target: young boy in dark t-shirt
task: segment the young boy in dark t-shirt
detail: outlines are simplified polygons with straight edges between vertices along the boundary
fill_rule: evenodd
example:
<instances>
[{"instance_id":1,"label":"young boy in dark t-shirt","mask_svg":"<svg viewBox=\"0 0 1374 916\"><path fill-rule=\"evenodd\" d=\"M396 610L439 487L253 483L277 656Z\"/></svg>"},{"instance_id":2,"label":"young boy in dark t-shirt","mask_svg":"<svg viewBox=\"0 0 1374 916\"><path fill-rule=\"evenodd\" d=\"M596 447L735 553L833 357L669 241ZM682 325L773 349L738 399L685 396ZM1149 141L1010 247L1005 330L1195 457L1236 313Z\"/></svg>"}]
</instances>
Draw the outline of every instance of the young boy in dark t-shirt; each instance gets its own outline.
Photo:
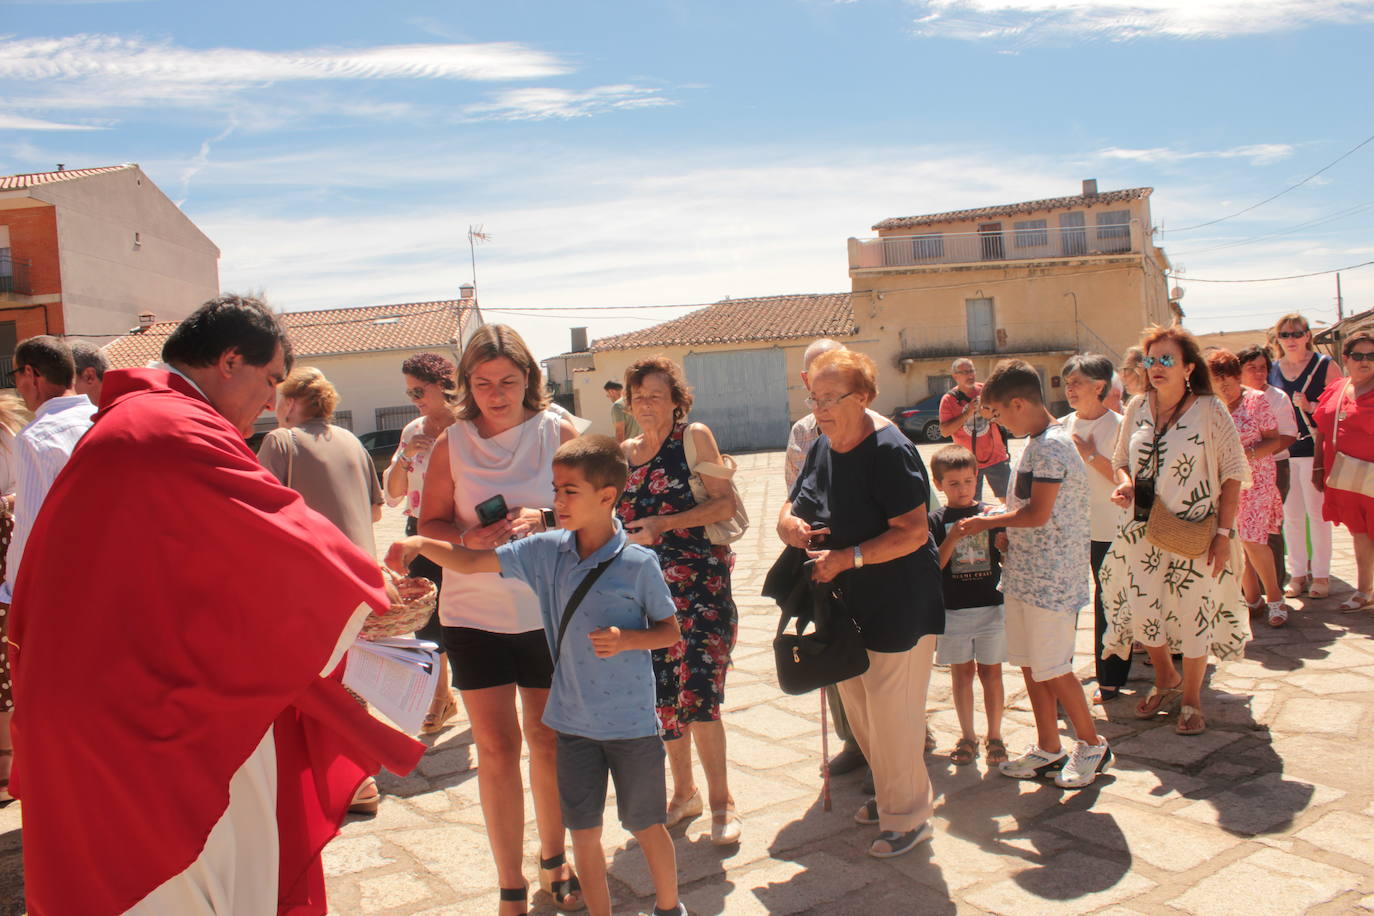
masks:
<instances>
[{"instance_id":1,"label":"young boy in dark t-shirt","mask_svg":"<svg viewBox=\"0 0 1374 916\"><path fill-rule=\"evenodd\" d=\"M983 514L987 507L975 499L978 470L974 453L960 445L950 445L934 454L931 465L933 479L947 503L929 514L929 530L939 548L946 612L945 632L938 639L936 664L951 666L954 703L962 734L949 756L956 765L970 764L978 754L978 740L974 725L974 675L982 684L987 726L986 751L990 766L1008 760L1001 734L1004 700L1001 664L1007 659L1003 599L999 587L1001 556L997 541L1004 535L995 529L964 537L954 534L958 521Z\"/></svg>"}]
</instances>

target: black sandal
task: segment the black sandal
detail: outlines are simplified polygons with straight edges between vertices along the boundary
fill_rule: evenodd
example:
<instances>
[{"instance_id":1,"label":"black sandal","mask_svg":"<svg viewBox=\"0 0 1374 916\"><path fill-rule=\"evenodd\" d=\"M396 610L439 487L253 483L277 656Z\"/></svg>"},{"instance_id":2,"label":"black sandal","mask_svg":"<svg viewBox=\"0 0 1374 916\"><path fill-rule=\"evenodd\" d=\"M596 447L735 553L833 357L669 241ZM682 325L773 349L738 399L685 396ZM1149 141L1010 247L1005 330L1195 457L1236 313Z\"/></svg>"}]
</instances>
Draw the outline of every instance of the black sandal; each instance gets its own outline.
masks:
<instances>
[{"instance_id":1,"label":"black sandal","mask_svg":"<svg viewBox=\"0 0 1374 916\"><path fill-rule=\"evenodd\" d=\"M499 888L499 900L502 902L514 902L527 903L528 897L528 886L524 886L517 888ZM528 916L528 909L527 905L519 916Z\"/></svg>"},{"instance_id":2,"label":"black sandal","mask_svg":"<svg viewBox=\"0 0 1374 916\"><path fill-rule=\"evenodd\" d=\"M563 852L552 857L540 860L540 888L551 895L555 904L562 911L577 911L585 908L586 902L580 897L581 885L575 873L566 879L551 879L547 873L566 865L566 857ZM578 899L573 903L567 902L576 894Z\"/></svg>"}]
</instances>

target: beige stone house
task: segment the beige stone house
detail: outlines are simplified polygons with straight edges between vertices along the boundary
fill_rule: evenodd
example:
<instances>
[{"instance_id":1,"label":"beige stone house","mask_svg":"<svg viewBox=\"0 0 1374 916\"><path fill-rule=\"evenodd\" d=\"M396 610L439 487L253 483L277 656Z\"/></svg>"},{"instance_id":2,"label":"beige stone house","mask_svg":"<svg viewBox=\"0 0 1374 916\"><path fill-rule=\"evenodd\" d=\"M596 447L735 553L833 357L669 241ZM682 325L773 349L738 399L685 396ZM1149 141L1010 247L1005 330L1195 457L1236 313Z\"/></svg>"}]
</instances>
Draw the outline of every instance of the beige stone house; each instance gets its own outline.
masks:
<instances>
[{"instance_id":1,"label":"beige stone house","mask_svg":"<svg viewBox=\"0 0 1374 916\"><path fill-rule=\"evenodd\" d=\"M474 298L286 313L281 316L293 345L297 365L318 367L338 390L341 398L335 421L359 434L400 427L419 414L405 395L400 366L407 357L422 352L437 352L457 362L460 352L484 321ZM179 322L160 322L120 338L105 348L114 368L138 367L159 359L163 343ZM260 430L274 428L275 418L265 413L258 425Z\"/></svg>"},{"instance_id":2,"label":"beige stone house","mask_svg":"<svg viewBox=\"0 0 1374 916\"><path fill-rule=\"evenodd\" d=\"M983 377L1001 358L1024 358L1039 370L1051 405L1064 402L1058 371L1072 353L1094 351L1116 359L1139 338L1143 326L1172 323L1180 314L1168 294L1166 275L1170 265L1163 251L1154 244L1148 187L1099 192L1090 179L1078 195L956 211L886 219L874 226L877 237L848 240L854 316L864 335L881 341L870 353L880 365L881 410L916 401L949 387L948 365L955 357L970 356Z\"/></svg>"}]
</instances>

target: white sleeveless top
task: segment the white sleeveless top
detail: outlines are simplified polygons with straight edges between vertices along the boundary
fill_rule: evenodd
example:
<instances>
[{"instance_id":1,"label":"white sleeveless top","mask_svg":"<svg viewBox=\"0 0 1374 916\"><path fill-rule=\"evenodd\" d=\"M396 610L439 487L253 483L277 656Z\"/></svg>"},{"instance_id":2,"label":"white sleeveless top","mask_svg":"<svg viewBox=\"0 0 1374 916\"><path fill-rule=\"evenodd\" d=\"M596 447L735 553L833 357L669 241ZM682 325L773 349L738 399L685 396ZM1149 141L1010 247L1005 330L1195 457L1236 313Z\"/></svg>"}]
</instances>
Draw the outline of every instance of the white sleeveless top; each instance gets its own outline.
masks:
<instances>
[{"instance_id":1,"label":"white sleeveless top","mask_svg":"<svg viewBox=\"0 0 1374 916\"><path fill-rule=\"evenodd\" d=\"M525 422L488 439L481 438L473 422L458 420L440 435L446 437L454 486L455 525L464 531L478 524L474 506L500 493L510 508L552 506L553 497L552 458L560 443L560 418L550 411L541 411ZM498 573L463 574L445 569L439 605L440 621L447 626L459 626L507 634L522 633L542 629L538 598L524 582L501 577Z\"/></svg>"}]
</instances>

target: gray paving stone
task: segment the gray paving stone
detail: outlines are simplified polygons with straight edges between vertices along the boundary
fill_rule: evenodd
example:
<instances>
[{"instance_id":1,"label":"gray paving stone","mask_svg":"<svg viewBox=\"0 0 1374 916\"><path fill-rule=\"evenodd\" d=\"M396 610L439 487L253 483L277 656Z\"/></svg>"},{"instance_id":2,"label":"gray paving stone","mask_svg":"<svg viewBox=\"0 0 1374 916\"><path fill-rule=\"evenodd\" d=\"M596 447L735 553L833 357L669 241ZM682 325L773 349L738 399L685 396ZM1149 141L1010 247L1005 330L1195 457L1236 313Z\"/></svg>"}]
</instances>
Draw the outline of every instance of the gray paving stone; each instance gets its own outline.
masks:
<instances>
[{"instance_id":1,"label":"gray paving stone","mask_svg":"<svg viewBox=\"0 0 1374 916\"><path fill-rule=\"evenodd\" d=\"M1274 730L1294 734L1318 733L1332 735L1355 735L1365 714L1365 706L1360 703L1326 698L1318 699L1294 697L1284 703L1273 725Z\"/></svg>"},{"instance_id":2,"label":"gray paving stone","mask_svg":"<svg viewBox=\"0 0 1374 916\"><path fill-rule=\"evenodd\" d=\"M382 851L382 838L378 835L365 835L359 836L337 838L327 847L323 856L323 864L326 877L355 873L388 865L396 861Z\"/></svg>"},{"instance_id":3,"label":"gray paving stone","mask_svg":"<svg viewBox=\"0 0 1374 916\"><path fill-rule=\"evenodd\" d=\"M404 873L393 873L365 880L361 886L361 909L363 913L380 913L399 910L404 913L429 900L434 895L427 884L417 876Z\"/></svg>"},{"instance_id":4,"label":"gray paving stone","mask_svg":"<svg viewBox=\"0 0 1374 916\"><path fill-rule=\"evenodd\" d=\"M1128 900L1153 889L1156 883L1141 875L1130 871L1128 865L1070 850L1039 864L1017 871L1012 877L962 895L966 902L990 913L1003 914L1044 913L1082 913Z\"/></svg>"},{"instance_id":5,"label":"gray paving stone","mask_svg":"<svg viewBox=\"0 0 1374 916\"><path fill-rule=\"evenodd\" d=\"M794 862L770 862L741 876L751 887L750 895L763 905L765 912L779 916L805 912L841 899L865 886L868 882L876 879L880 873L874 865L854 866L828 853L818 852L802 857ZM919 850L908 855L920 855Z\"/></svg>"},{"instance_id":6,"label":"gray paving stone","mask_svg":"<svg viewBox=\"0 0 1374 916\"><path fill-rule=\"evenodd\" d=\"M1345 794L1340 790L1292 779L1277 773L1270 773L1202 801L1197 801L1178 810L1175 814L1199 823L1217 826L1235 834L1256 834L1285 829L1299 813L1337 800Z\"/></svg>"},{"instance_id":7,"label":"gray paving stone","mask_svg":"<svg viewBox=\"0 0 1374 916\"><path fill-rule=\"evenodd\" d=\"M1320 820L1296 833L1297 838L1308 842L1326 851L1336 853L1361 861L1367 861L1374 846L1374 817L1343 811L1333 811L1322 816Z\"/></svg>"},{"instance_id":8,"label":"gray paving stone","mask_svg":"<svg viewBox=\"0 0 1374 916\"><path fill-rule=\"evenodd\" d=\"M1180 736L1174 732L1172 723L1154 728L1139 736L1114 744L1114 751L1124 758L1142 758L1183 766L1199 764L1214 753L1241 738L1241 734L1216 728L1210 728L1202 734L1193 736Z\"/></svg>"},{"instance_id":9,"label":"gray paving stone","mask_svg":"<svg viewBox=\"0 0 1374 916\"><path fill-rule=\"evenodd\" d=\"M1200 881L1193 887L1171 901L1173 907L1197 916L1285 916L1306 911L1334 899L1356 885L1358 877L1350 872L1274 849L1266 849L1225 867Z\"/></svg>"},{"instance_id":10,"label":"gray paving stone","mask_svg":"<svg viewBox=\"0 0 1374 916\"><path fill-rule=\"evenodd\" d=\"M730 759L740 761L750 769L763 770L800 763L809 760L814 762L819 768L819 756L807 756L783 743L762 740L741 732L735 732L727 736Z\"/></svg>"},{"instance_id":11,"label":"gray paving stone","mask_svg":"<svg viewBox=\"0 0 1374 916\"><path fill-rule=\"evenodd\" d=\"M1091 810L1075 811L1054 818L1047 826L1062 831L1075 839L1100 847L1120 850L1134 859L1166 871L1187 871L1238 845L1242 841L1221 832L1202 828L1181 819L1119 804L1097 804Z\"/></svg>"},{"instance_id":12,"label":"gray paving stone","mask_svg":"<svg viewBox=\"0 0 1374 916\"><path fill-rule=\"evenodd\" d=\"M771 739L793 737L805 734L818 734L818 725L806 719L765 705L730 714L725 717L728 728L741 728L749 731L762 738Z\"/></svg>"}]
</instances>

